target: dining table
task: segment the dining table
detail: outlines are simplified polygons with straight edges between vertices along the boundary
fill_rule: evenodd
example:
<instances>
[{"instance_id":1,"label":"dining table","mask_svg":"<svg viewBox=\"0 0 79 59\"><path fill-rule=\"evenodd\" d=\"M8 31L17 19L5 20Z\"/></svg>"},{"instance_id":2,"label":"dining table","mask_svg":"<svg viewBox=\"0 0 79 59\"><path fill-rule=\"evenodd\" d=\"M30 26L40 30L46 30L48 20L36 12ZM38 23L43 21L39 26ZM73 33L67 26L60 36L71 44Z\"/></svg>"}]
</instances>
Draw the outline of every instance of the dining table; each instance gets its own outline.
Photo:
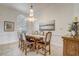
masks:
<instances>
[{"instance_id":1,"label":"dining table","mask_svg":"<svg viewBox=\"0 0 79 59\"><path fill-rule=\"evenodd\" d=\"M36 48L37 43L36 45L36 43L39 41L43 41L45 37L44 35L40 35L32 34L26 34L26 38L29 40L34 40L35 44L35 50Z\"/></svg>"}]
</instances>

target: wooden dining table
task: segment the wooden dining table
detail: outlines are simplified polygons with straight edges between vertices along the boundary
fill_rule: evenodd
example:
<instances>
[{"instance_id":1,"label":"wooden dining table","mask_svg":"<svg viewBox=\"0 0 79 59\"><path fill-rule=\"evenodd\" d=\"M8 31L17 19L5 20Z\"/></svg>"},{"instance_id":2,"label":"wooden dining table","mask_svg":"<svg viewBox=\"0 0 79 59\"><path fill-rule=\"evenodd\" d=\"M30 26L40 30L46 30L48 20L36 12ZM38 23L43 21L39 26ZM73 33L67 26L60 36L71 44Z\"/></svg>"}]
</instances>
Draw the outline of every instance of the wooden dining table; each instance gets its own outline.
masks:
<instances>
[{"instance_id":1,"label":"wooden dining table","mask_svg":"<svg viewBox=\"0 0 79 59\"><path fill-rule=\"evenodd\" d=\"M37 38L39 39L40 38L45 38L45 36L44 35L40 35L30 34L26 34L26 36Z\"/></svg>"},{"instance_id":2,"label":"wooden dining table","mask_svg":"<svg viewBox=\"0 0 79 59\"><path fill-rule=\"evenodd\" d=\"M44 35L40 35L30 34L26 34L26 38L28 38L28 40L34 40L35 44L35 49L36 47L36 43L39 41L43 40L45 37Z\"/></svg>"}]
</instances>

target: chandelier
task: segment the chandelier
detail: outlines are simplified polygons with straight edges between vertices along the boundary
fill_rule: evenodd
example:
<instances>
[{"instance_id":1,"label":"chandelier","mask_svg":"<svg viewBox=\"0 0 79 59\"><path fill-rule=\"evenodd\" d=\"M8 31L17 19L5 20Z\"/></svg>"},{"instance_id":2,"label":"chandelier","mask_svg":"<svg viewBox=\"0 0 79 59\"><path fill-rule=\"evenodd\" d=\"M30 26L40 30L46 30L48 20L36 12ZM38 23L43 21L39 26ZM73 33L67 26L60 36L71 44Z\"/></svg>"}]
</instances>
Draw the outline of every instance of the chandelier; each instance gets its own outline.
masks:
<instances>
[{"instance_id":1,"label":"chandelier","mask_svg":"<svg viewBox=\"0 0 79 59\"><path fill-rule=\"evenodd\" d=\"M30 22L34 22L36 20L34 16L34 12L32 4L31 4L29 12L29 16L28 19Z\"/></svg>"}]
</instances>

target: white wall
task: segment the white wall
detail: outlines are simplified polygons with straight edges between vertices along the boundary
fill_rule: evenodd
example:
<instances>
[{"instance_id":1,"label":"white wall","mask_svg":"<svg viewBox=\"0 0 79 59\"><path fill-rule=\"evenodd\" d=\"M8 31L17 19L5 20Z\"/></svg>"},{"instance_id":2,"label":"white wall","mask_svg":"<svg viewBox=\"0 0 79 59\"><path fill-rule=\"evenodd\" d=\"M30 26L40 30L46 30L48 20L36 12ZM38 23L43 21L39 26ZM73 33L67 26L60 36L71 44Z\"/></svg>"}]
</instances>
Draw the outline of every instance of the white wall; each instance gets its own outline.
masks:
<instances>
[{"instance_id":1,"label":"white wall","mask_svg":"<svg viewBox=\"0 0 79 59\"><path fill-rule=\"evenodd\" d=\"M4 44L13 42L17 41L17 35L16 28L17 30L16 25L17 21L16 23L17 17L20 13L15 10L12 9L8 7L1 5L0 6L0 44ZM14 31L12 32L4 32L4 21L11 21L15 23L14 26L15 24L14 28Z\"/></svg>"},{"instance_id":2,"label":"white wall","mask_svg":"<svg viewBox=\"0 0 79 59\"><path fill-rule=\"evenodd\" d=\"M42 5L41 3L41 7L45 9L42 10L43 9L39 9L43 11L42 12L41 14L40 12L40 15L37 22L36 22L35 26L36 28L34 29L38 30L39 30L39 29L38 25L42 23L40 22L44 22L45 23L50 21L51 20L55 20L55 27L56 25L55 30L56 31L53 31L52 35L53 33L52 38L52 42L51 40L52 47L53 51L52 49L54 55L63 55L63 41L62 36L67 34L67 29L68 31L67 27L68 29L68 24L72 22L73 15L74 13L74 9L73 4L49 4L45 6L42 6L43 4Z\"/></svg>"},{"instance_id":3,"label":"white wall","mask_svg":"<svg viewBox=\"0 0 79 59\"><path fill-rule=\"evenodd\" d=\"M78 4L74 4L74 16L77 16L78 18L79 14L79 4L77 3Z\"/></svg>"},{"instance_id":4,"label":"white wall","mask_svg":"<svg viewBox=\"0 0 79 59\"><path fill-rule=\"evenodd\" d=\"M25 32L29 29L27 28L28 26L26 22L28 21L25 21L25 16L21 14L17 16L17 21L16 19L17 25L16 23L17 27L16 25L16 30L20 32L25 31Z\"/></svg>"}]
</instances>

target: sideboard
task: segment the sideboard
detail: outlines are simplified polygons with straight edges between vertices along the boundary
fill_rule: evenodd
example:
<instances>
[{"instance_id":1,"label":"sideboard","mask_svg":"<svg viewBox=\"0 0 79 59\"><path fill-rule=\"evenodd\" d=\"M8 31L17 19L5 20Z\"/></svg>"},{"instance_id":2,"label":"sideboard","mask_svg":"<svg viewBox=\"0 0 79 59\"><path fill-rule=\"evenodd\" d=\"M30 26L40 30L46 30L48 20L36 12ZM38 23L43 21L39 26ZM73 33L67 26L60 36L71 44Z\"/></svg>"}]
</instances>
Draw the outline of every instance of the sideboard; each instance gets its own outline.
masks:
<instances>
[{"instance_id":1,"label":"sideboard","mask_svg":"<svg viewBox=\"0 0 79 59\"><path fill-rule=\"evenodd\" d=\"M79 38L77 37L62 37L63 39L63 55L66 56L79 56Z\"/></svg>"}]
</instances>

